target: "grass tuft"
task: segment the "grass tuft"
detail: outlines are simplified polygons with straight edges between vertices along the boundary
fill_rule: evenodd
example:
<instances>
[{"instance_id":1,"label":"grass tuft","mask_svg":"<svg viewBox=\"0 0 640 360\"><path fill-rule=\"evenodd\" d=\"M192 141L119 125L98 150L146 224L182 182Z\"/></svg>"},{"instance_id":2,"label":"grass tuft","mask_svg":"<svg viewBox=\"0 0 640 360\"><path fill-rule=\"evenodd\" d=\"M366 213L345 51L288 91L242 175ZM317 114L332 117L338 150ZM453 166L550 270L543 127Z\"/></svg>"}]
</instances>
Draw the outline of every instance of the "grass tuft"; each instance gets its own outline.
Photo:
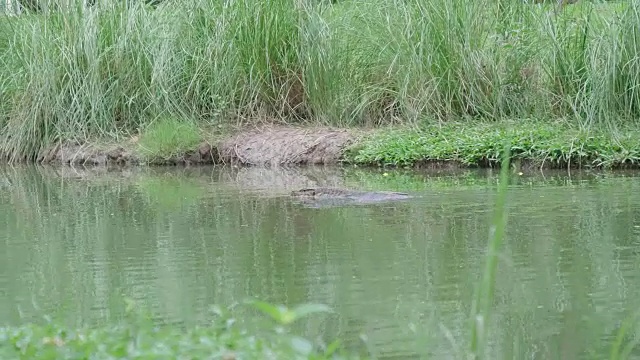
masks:
<instances>
[{"instance_id":1,"label":"grass tuft","mask_svg":"<svg viewBox=\"0 0 640 360\"><path fill-rule=\"evenodd\" d=\"M180 120L174 117L163 117L148 126L141 134L139 140L139 146L142 154L149 160L160 159L167 159L180 156L196 148L202 139L199 129L193 122Z\"/></svg>"}]
</instances>

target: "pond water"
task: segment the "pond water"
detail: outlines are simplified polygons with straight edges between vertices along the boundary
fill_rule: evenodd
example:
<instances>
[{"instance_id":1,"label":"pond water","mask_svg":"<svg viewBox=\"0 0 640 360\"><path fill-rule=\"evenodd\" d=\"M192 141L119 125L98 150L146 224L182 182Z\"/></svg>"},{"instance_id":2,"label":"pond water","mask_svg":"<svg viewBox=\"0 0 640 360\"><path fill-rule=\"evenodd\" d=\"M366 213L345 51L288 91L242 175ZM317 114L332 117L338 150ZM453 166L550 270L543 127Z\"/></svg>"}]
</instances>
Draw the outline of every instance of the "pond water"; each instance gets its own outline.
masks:
<instances>
[{"instance_id":1,"label":"pond water","mask_svg":"<svg viewBox=\"0 0 640 360\"><path fill-rule=\"evenodd\" d=\"M150 310L157 321L190 324L204 322L212 304L229 305L250 297L291 306L307 302L327 304L335 310L335 315L310 317L299 326L308 338L330 340L338 337L355 352L366 348L380 358L460 358L468 343L471 302L482 271L498 178L497 171L422 172L316 168L292 169L143 168L114 171L32 167L0 168L0 305L0 325L44 320L46 315L71 325L95 324L116 321L125 315L126 299L133 299ZM514 175L509 186L507 235L498 267L492 320L489 326L490 351L496 359L569 359L606 357L625 319L632 319L640 304L640 178L631 173L568 173L563 171ZM292 190L317 185L410 192L415 198L397 203L311 208L302 206L286 195ZM636 336L632 328L625 339L630 340Z\"/></svg>"}]
</instances>

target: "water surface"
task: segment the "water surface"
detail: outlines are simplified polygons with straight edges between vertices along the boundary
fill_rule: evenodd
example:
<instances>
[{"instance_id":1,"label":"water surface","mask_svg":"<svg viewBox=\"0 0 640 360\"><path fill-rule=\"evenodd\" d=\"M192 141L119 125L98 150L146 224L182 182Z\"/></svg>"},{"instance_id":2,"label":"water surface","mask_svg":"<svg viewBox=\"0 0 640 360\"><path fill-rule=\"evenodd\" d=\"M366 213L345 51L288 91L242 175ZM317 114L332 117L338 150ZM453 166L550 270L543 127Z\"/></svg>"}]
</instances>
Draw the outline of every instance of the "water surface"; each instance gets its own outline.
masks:
<instances>
[{"instance_id":1,"label":"water surface","mask_svg":"<svg viewBox=\"0 0 640 360\"><path fill-rule=\"evenodd\" d=\"M74 326L114 322L125 316L125 299L133 299L151 310L156 321L184 324L203 323L212 304L228 305L252 297L278 304L324 303L335 309L336 315L312 317L300 326L308 337L330 340L339 336L352 350L368 349L381 358L459 358L467 345L472 296L481 274L498 179L496 172L425 173L401 171L380 172L355 169L134 169L117 171L24 167L0 169L0 325L43 321L45 315ZM507 237L498 272L493 320L490 325L490 352L495 359L597 359L607 355L623 320L630 318L640 304L640 178L632 173L558 173L515 175L509 189ZM319 185L408 192L417 197L408 201L371 205L308 208L288 197L290 190Z\"/></svg>"}]
</instances>

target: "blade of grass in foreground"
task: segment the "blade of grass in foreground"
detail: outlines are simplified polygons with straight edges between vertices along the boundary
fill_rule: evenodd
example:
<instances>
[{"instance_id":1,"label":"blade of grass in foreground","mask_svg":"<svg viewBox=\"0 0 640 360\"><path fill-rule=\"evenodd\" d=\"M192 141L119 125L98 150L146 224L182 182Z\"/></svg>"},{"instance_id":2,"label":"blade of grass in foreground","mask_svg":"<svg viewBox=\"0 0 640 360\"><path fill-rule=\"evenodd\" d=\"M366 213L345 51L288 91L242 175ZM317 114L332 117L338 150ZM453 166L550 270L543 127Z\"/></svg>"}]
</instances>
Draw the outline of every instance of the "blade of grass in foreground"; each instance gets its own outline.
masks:
<instances>
[{"instance_id":1,"label":"blade of grass in foreground","mask_svg":"<svg viewBox=\"0 0 640 360\"><path fill-rule=\"evenodd\" d=\"M481 358L484 354L486 342L486 327L489 322L489 318L494 291L498 256L498 252L503 242L507 216L506 211L506 202L508 187L510 164L510 142L506 141L502 157L500 177L495 210L490 230L487 251L485 268L482 275L482 280L480 286L476 291L476 297L473 304L472 317L472 328L471 333L470 354L473 359Z\"/></svg>"},{"instance_id":2,"label":"blade of grass in foreground","mask_svg":"<svg viewBox=\"0 0 640 360\"><path fill-rule=\"evenodd\" d=\"M625 319L622 323L620 328L617 333L616 337L612 345L609 359L614 360L627 359L635 347L640 343L640 339L634 338L629 341L623 349L624 341L628 334L627 334L630 330L633 332L635 326L640 316L640 310L636 310L633 314Z\"/></svg>"}]
</instances>

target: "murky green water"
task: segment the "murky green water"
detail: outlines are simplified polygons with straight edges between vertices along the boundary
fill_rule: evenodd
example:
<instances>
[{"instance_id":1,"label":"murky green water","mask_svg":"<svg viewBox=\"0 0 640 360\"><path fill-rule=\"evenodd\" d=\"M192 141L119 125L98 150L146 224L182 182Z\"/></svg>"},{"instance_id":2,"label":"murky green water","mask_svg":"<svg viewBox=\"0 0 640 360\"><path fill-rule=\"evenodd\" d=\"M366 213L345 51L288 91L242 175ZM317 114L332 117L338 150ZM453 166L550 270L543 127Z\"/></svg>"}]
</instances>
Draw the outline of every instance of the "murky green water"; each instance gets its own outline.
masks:
<instances>
[{"instance_id":1,"label":"murky green water","mask_svg":"<svg viewBox=\"0 0 640 360\"><path fill-rule=\"evenodd\" d=\"M336 309L336 316L310 318L302 327L310 338L342 338L352 349L362 349L361 333L366 336L366 346L380 357L458 358L468 339L472 295L482 269L498 174L465 171L455 175L402 172L379 173L353 169L332 170L198 169L137 169L110 173L21 167L0 169L0 317L5 325L40 320L46 315L73 325L115 321L124 315L125 297L137 300L152 310L156 320L191 324L202 320L212 304L227 305L250 297L291 305L307 302L325 303ZM493 320L490 326L491 352L499 359L551 359L604 358L624 319L629 319L640 306L640 178L629 174L584 174L548 173L516 177L510 189L507 240L499 267ZM285 195L291 190L318 184L410 192L418 197L398 203L313 209L301 206Z\"/></svg>"}]
</instances>

